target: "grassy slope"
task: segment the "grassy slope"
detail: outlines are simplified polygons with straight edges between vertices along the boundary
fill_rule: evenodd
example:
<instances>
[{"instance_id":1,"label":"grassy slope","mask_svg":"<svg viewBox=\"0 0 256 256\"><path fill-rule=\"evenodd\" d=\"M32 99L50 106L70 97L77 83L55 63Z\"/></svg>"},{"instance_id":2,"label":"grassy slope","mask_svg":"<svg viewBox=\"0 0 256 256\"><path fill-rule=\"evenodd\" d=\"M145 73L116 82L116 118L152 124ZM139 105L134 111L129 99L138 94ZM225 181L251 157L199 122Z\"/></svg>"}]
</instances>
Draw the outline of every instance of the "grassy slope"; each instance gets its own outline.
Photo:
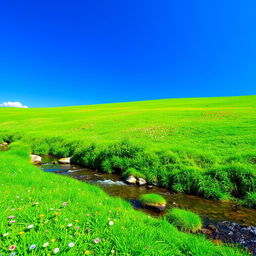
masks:
<instances>
[{"instance_id":1,"label":"grassy slope","mask_svg":"<svg viewBox=\"0 0 256 256\"><path fill-rule=\"evenodd\" d=\"M188 148L199 148L206 151L212 151L217 154L224 155L233 150L238 151L249 151L255 147L256 137L253 132L256 122L255 118L256 114L256 96L246 96L242 97L205 98L183 99L174 99L99 105L55 108L31 109L22 109L0 108L0 132L24 132L33 136L62 136L68 139L84 141L86 143L94 142L99 143L110 143L127 138L146 145L150 148L156 149L177 147ZM227 114L221 119L215 119L204 117L204 113L217 112L224 112ZM166 131L159 128L174 129ZM151 128L157 128L154 132Z\"/></svg>"},{"instance_id":2,"label":"grassy slope","mask_svg":"<svg viewBox=\"0 0 256 256\"><path fill-rule=\"evenodd\" d=\"M9 152L0 152L0 174L1 178L0 187L1 192L0 203L0 253L10 254L9 247L16 244L17 255L52 255L54 248L60 248L59 255L81 255L88 254L101 256L112 255L167 255L183 255L212 256L245 255L247 254L224 246L217 246L202 237L198 237L180 232L164 220L155 219L132 209L128 203L120 199L111 198L98 188L69 178L43 172L29 163L28 149L15 144ZM50 245L45 249L41 246L48 241ZM92 241L98 237L100 241L97 245ZM28 249L33 244L37 245L33 251ZM71 250L68 246L73 241L75 245ZM108 225L110 219L114 222L113 226ZM16 220L16 223L8 224L10 220ZM26 229L31 224L35 226L31 229ZM73 223L73 227L67 227L68 223ZM62 202L67 202L67 206L63 207ZM14 219L7 219L13 215ZM8 232L8 236L2 236ZM76 225L80 229L75 229ZM88 227L92 231L87 231Z\"/></svg>"},{"instance_id":3,"label":"grassy slope","mask_svg":"<svg viewBox=\"0 0 256 256\"><path fill-rule=\"evenodd\" d=\"M61 156L73 154L73 149L68 149L72 141L76 141L84 152L76 157L77 163L105 171L115 171L124 172L130 167L138 169L149 181L157 179L160 184L176 191L181 191L215 199L235 197L244 198L247 192L255 192L256 174L255 168L256 142L255 130L256 124L256 96L244 96L240 97L201 98L187 99L173 99L150 101L57 108L29 109L22 109L0 108L0 140L8 138L4 134L20 134L24 141L31 144L34 153L49 153ZM128 160L122 148L118 159L116 151L107 156L101 157L106 149L97 149L90 156L86 147L92 143L103 147L115 142L119 142L128 138L132 144L142 145L149 154L132 154ZM169 151L163 158L151 153L160 151L164 152ZM53 137L63 138L67 143L59 143ZM202 177L201 173L213 170L207 177ZM90 165L95 158L97 163ZM252 201L246 205L255 205ZM255 194L249 196L254 198ZM124 162L121 158L126 158ZM184 177L188 177L185 182Z\"/></svg>"}]
</instances>

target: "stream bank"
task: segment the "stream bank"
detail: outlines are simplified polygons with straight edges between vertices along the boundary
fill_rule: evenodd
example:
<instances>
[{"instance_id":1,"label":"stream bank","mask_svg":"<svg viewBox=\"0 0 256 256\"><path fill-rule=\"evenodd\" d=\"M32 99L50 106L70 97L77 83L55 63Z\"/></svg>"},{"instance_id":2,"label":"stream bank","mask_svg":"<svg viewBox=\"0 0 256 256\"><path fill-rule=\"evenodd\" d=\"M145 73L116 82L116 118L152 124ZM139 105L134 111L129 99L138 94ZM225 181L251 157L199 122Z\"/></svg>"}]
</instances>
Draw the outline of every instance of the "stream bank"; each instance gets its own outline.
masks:
<instances>
[{"instance_id":1,"label":"stream bank","mask_svg":"<svg viewBox=\"0 0 256 256\"><path fill-rule=\"evenodd\" d=\"M167 189L161 188L154 186L150 189L145 186L128 185L122 181L118 175L102 173L76 165L70 164L58 164L57 158L46 156L42 157L42 164L39 165L42 170L67 176L77 179L81 181L100 186L105 191L110 195L121 197L131 202L135 208L156 217L162 216L167 210L173 207L178 207L190 210L200 215L204 222L204 226L202 232L209 238L218 243L224 242L227 243L236 243L248 249L256 256L256 210L243 207L231 201L226 202L216 201L200 198L196 196L181 194L183 193L172 193ZM167 202L167 207L165 211L161 213L158 213L142 208L139 202L139 197L146 193L155 193L159 194L165 198Z\"/></svg>"}]
</instances>

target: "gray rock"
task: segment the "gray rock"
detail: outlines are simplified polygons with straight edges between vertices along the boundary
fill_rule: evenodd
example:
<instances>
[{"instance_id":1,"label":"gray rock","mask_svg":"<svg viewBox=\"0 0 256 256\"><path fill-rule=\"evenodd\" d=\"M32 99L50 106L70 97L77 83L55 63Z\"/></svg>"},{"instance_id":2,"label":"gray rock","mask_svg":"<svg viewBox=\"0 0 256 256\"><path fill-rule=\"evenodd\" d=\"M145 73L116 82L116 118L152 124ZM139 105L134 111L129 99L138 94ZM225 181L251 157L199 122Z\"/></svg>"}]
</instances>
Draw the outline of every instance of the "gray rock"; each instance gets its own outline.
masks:
<instances>
[{"instance_id":1,"label":"gray rock","mask_svg":"<svg viewBox=\"0 0 256 256\"><path fill-rule=\"evenodd\" d=\"M42 158L41 157L37 155L31 154L31 162L35 164L40 163L42 162Z\"/></svg>"},{"instance_id":2,"label":"gray rock","mask_svg":"<svg viewBox=\"0 0 256 256\"><path fill-rule=\"evenodd\" d=\"M135 177L133 176L129 176L126 180L127 183L130 184L135 184L137 181Z\"/></svg>"},{"instance_id":3,"label":"gray rock","mask_svg":"<svg viewBox=\"0 0 256 256\"><path fill-rule=\"evenodd\" d=\"M70 164L71 158L72 157L67 157L65 158L61 158L57 161L61 164Z\"/></svg>"},{"instance_id":4,"label":"gray rock","mask_svg":"<svg viewBox=\"0 0 256 256\"><path fill-rule=\"evenodd\" d=\"M141 178L139 178L137 182L139 186L147 185L145 184L147 183L145 179Z\"/></svg>"}]
</instances>

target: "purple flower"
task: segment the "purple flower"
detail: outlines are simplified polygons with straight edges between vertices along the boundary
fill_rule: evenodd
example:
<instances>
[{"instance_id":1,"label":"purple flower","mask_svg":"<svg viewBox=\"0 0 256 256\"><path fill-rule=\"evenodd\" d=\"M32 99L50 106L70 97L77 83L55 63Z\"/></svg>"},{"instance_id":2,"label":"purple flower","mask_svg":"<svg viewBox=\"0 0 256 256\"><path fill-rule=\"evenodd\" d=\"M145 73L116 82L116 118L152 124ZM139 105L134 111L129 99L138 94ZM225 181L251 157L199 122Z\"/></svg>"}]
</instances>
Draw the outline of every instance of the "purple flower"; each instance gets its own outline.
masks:
<instances>
[{"instance_id":1,"label":"purple flower","mask_svg":"<svg viewBox=\"0 0 256 256\"><path fill-rule=\"evenodd\" d=\"M63 202L62 205L65 206L67 205L67 202Z\"/></svg>"},{"instance_id":2,"label":"purple flower","mask_svg":"<svg viewBox=\"0 0 256 256\"><path fill-rule=\"evenodd\" d=\"M15 216L10 216L7 218L11 219L15 218Z\"/></svg>"},{"instance_id":3,"label":"purple flower","mask_svg":"<svg viewBox=\"0 0 256 256\"><path fill-rule=\"evenodd\" d=\"M13 220L9 222L11 224L16 222L16 220Z\"/></svg>"},{"instance_id":4,"label":"purple flower","mask_svg":"<svg viewBox=\"0 0 256 256\"><path fill-rule=\"evenodd\" d=\"M94 243L97 243L95 244L99 243L100 239L99 238L95 238L94 241Z\"/></svg>"}]
</instances>

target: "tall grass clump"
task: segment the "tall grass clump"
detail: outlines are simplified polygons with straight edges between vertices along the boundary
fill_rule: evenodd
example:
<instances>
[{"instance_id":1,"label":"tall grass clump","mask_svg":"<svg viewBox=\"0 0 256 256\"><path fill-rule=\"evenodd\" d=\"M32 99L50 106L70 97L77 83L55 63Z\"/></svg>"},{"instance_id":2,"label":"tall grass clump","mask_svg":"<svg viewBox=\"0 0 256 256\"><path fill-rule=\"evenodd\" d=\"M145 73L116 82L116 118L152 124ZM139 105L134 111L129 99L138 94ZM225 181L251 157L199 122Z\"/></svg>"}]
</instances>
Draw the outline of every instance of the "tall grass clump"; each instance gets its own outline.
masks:
<instances>
[{"instance_id":1,"label":"tall grass clump","mask_svg":"<svg viewBox=\"0 0 256 256\"><path fill-rule=\"evenodd\" d=\"M243 205L251 208L255 208L256 210L256 192L248 192L244 198L241 202Z\"/></svg>"},{"instance_id":2,"label":"tall grass clump","mask_svg":"<svg viewBox=\"0 0 256 256\"><path fill-rule=\"evenodd\" d=\"M188 210L181 209L177 208L171 208L165 216L168 221L172 224L180 229L180 230L188 232L194 232L199 231L202 227L202 221L200 217L196 214Z\"/></svg>"}]
</instances>

